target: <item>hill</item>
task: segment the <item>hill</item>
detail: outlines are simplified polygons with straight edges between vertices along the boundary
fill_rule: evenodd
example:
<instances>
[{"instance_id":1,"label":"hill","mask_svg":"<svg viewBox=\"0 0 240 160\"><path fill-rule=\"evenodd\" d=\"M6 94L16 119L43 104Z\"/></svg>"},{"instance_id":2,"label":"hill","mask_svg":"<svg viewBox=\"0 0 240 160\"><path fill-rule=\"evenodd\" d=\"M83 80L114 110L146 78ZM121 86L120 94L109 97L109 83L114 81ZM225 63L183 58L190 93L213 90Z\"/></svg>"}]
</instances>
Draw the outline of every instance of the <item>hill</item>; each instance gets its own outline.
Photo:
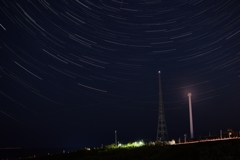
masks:
<instances>
[{"instance_id":1,"label":"hill","mask_svg":"<svg viewBox=\"0 0 240 160\"><path fill-rule=\"evenodd\" d=\"M145 146L137 148L111 149L94 149L89 151L85 150L81 150L68 153L49 156L41 157L36 157L36 160L160 160L158 159L164 160L170 159L187 160L196 159L200 160L205 159L211 160L212 159L240 159L240 142L239 138L234 140L216 141L194 143L192 144L172 145L160 146L162 145L149 146Z\"/></svg>"}]
</instances>

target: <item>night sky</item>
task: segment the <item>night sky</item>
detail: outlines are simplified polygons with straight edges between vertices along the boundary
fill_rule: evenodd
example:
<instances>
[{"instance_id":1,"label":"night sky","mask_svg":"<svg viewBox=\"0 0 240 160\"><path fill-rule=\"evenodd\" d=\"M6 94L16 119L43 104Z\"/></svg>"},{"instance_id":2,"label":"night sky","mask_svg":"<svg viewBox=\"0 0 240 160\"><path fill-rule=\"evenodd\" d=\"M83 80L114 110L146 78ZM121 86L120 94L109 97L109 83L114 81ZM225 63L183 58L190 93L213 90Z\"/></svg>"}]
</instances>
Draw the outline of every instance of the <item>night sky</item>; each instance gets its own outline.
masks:
<instances>
[{"instance_id":1,"label":"night sky","mask_svg":"<svg viewBox=\"0 0 240 160\"><path fill-rule=\"evenodd\" d=\"M221 129L225 131L230 128L239 132L240 124L239 113L240 109L240 0L73 0L1 0L0 5L0 122L1 129L0 136L0 147L72 147L99 146L114 143L114 131L118 130L118 141L124 143L137 140L156 141L159 100L158 71L161 71L162 89L165 114L169 138L183 138L183 134L189 134L188 92L192 92L192 99L194 134L196 138L207 136L209 132L213 135L218 134Z\"/></svg>"}]
</instances>

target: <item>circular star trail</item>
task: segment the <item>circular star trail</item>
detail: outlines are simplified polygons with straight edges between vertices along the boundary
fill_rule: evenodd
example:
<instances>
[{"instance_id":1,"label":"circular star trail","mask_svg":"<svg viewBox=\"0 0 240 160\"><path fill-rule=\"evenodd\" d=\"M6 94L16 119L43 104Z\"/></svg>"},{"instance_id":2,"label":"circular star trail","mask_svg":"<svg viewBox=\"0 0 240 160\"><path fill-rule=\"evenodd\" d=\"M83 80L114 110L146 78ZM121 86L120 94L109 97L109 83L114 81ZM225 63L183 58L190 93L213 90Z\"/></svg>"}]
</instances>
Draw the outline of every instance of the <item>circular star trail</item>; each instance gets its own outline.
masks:
<instances>
[{"instance_id":1,"label":"circular star trail","mask_svg":"<svg viewBox=\"0 0 240 160\"><path fill-rule=\"evenodd\" d=\"M0 5L0 34L0 87L0 108L1 126L6 129L1 135L4 140L1 146L97 146L114 142L114 131L118 129L119 141L127 142L141 139L148 140L155 140L156 135L158 111L158 70L161 72L164 108L169 137L178 138L189 132L188 103L187 93L192 92L193 112L193 121L196 137L208 135L209 131L218 134L220 129L225 130L229 128L239 131L239 120L238 116L240 101L240 3L236 0L213 0L209 1L187 0L141 0L131 1L119 0L99 1L77 0L67 1L63 0L53 1L45 0L29 1L1 0Z\"/></svg>"}]
</instances>

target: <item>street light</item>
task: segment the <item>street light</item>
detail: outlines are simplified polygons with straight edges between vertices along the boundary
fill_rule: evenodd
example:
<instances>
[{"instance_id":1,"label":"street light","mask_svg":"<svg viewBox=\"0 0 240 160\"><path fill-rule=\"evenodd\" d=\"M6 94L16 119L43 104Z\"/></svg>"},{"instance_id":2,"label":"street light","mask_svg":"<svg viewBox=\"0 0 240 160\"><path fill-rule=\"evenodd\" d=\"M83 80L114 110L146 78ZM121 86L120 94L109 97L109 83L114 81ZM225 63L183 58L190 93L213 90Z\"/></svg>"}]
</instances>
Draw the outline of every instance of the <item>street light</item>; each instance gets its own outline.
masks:
<instances>
[{"instance_id":1,"label":"street light","mask_svg":"<svg viewBox=\"0 0 240 160\"><path fill-rule=\"evenodd\" d=\"M229 132L229 138L231 138L231 134L233 133Z\"/></svg>"}]
</instances>

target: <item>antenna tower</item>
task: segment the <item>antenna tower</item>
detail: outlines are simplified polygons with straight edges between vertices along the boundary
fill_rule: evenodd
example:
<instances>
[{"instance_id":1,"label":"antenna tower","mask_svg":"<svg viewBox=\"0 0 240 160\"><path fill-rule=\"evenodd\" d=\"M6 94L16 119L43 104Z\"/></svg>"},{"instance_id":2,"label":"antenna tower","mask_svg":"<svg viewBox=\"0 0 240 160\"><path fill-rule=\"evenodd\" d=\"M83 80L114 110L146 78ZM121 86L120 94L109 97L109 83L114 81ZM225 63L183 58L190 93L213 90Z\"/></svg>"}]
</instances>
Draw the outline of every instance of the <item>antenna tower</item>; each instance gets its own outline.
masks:
<instances>
[{"instance_id":1,"label":"antenna tower","mask_svg":"<svg viewBox=\"0 0 240 160\"><path fill-rule=\"evenodd\" d=\"M162 94L161 79L161 73L162 72L158 71L159 81L159 107L158 120L157 135L156 141L164 141L168 140L168 134L165 118L164 112L163 101Z\"/></svg>"}]
</instances>

